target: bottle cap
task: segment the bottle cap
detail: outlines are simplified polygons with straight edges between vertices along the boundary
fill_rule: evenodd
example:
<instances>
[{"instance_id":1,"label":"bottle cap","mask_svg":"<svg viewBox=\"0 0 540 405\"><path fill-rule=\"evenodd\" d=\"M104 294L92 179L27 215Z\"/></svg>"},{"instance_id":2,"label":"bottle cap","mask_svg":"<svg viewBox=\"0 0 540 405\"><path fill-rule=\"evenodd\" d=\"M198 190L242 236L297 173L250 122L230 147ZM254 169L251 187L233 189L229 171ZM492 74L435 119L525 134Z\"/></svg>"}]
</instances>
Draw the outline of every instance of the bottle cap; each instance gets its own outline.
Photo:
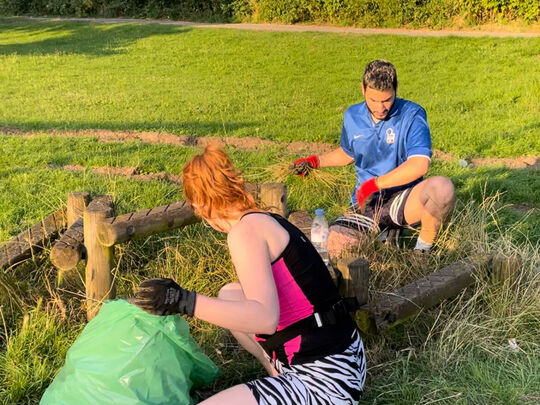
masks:
<instances>
[{"instance_id":1,"label":"bottle cap","mask_svg":"<svg viewBox=\"0 0 540 405\"><path fill-rule=\"evenodd\" d=\"M317 216L322 215L326 214L325 213L324 209L318 208L319 209L315 209L315 215Z\"/></svg>"}]
</instances>

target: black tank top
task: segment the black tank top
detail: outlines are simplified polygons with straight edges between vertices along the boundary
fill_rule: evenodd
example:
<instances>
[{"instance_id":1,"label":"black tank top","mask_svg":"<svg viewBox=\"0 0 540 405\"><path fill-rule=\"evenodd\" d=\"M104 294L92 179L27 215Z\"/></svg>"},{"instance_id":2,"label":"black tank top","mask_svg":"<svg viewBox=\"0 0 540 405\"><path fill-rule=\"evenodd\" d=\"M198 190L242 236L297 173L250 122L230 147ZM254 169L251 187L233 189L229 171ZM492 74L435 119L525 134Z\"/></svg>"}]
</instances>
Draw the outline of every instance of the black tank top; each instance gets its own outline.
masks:
<instances>
[{"instance_id":1,"label":"black tank top","mask_svg":"<svg viewBox=\"0 0 540 405\"><path fill-rule=\"evenodd\" d=\"M289 234L289 242L281 254L272 263L272 271L279 299L280 313L277 332L288 326L317 312L327 311L341 298L324 262L307 237L295 226L278 214L259 212L250 212L243 215L240 220L246 215L255 214L271 215ZM327 355L339 353L346 349L352 342L351 336L356 326L354 322L350 321L306 330L269 353L272 358L276 358L284 364L300 364L314 361ZM272 335L256 335L257 340L262 343Z\"/></svg>"}]
</instances>

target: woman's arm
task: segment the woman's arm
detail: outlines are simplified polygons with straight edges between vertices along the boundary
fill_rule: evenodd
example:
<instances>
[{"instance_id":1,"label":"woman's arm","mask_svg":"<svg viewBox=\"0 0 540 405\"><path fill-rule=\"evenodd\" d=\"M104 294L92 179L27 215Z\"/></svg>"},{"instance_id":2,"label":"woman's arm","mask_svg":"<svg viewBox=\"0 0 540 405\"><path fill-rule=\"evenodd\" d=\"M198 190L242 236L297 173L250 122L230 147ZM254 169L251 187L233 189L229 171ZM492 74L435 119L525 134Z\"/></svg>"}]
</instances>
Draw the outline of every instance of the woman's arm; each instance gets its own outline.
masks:
<instances>
[{"instance_id":1,"label":"woman's arm","mask_svg":"<svg viewBox=\"0 0 540 405\"><path fill-rule=\"evenodd\" d=\"M246 299L242 301L232 301L204 296L198 294L195 309L195 317L225 328L242 332L270 334L276 332L279 316L279 305L276 288L272 274L268 244L260 228L252 226L253 221L243 221L235 226L228 235L228 244L232 260Z\"/></svg>"}]
</instances>

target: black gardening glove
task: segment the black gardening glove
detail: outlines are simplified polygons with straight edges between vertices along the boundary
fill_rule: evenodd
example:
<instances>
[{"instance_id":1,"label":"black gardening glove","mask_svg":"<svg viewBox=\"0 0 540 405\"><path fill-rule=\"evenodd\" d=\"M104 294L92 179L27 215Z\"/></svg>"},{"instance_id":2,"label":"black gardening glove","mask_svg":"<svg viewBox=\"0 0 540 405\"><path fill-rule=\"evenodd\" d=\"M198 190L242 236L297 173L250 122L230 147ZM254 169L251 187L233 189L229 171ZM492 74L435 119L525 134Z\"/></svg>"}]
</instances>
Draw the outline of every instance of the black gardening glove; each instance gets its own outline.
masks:
<instances>
[{"instance_id":1,"label":"black gardening glove","mask_svg":"<svg viewBox=\"0 0 540 405\"><path fill-rule=\"evenodd\" d=\"M173 280L169 278L154 278L143 281L139 286L132 303L149 313L157 315L166 315L177 314L193 316L195 307L196 297L196 293L185 289L181 287Z\"/></svg>"}]
</instances>

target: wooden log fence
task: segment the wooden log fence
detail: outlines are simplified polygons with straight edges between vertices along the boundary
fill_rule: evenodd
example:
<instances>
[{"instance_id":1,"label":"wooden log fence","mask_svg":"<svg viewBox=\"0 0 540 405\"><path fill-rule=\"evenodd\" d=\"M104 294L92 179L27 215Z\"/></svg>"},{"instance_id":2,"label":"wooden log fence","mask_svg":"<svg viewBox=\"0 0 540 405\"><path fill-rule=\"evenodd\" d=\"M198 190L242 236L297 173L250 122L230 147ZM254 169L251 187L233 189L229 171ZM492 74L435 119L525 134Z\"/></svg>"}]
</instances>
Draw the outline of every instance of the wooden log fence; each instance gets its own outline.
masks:
<instances>
[{"instance_id":1,"label":"wooden log fence","mask_svg":"<svg viewBox=\"0 0 540 405\"><path fill-rule=\"evenodd\" d=\"M91 201L87 192L68 195L68 209L57 211L0 248L0 267L5 268L31 256L49 240L57 236L67 224L71 225L51 251L51 262L61 270L70 270L83 258L85 248L87 254L86 279L87 316L89 320L97 313L102 302L115 296L115 292L112 274L115 265L114 254L114 245L134 239L184 227L199 221L189 204L183 201L113 217L112 200L109 196L98 197ZM367 334L379 333L402 322L422 310L436 305L445 299L453 297L476 280L475 270L480 266L491 264L491 271L487 273L490 279L499 282L514 279L521 264L519 259L497 255L493 258L480 258L476 260L463 260L440 269L393 292L383 294L369 303L369 262L361 258L342 258L336 266L328 266L338 286L341 295L345 297L356 297L361 307L353 316L362 331ZM248 188L261 205L286 216L286 186L275 183L267 185L250 184ZM290 221L295 224L309 237L312 216L306 211L298 211L291 214Z\"/></svg>"},{"instance_id":2,"label":"wooden log fence","mask_svg":"<svg viewBox=\"0 0 540 405\"><path fill-rule=\"evenodd\" d=\"M56 239L66 226L66 210L62 208L54 212L33 226L25 230L0 247L0 269L5 269L22 262L32 257L42 250L45 245Z\"/></svg>"},{"instance_id":3,"label":"wooden log fence","mask_svg":"<svg viewBox=\"0 0 540 405\"><path fill-rule=\"evenodd\" d=\"M50 256L52 264L62 271L67 271L73 269L82 259L86 257L86 251L84 247L83 218L84 211L91 200L88 192L80 192L78 193L69 193L67 203L67 219L69 228L56 243L51 250Z\"/></svg>"},{"instance_id":4,"label":"wooden log fence","mask_svg":"<svg viewBox=\"0 0 540 405\"><path fill-rule=\"evenodd\" d=\"M148 236L184 227L199 221L189 204L183 201L112 217L112 199L107 196L98 197L90 202L89 193L72 193L68 197L69 228L51 251L51 260L58 269L65 271L73 268L86 256L86 284L87 316L89 320L93 318L104 300L115 297L115 293L112 272L114 268L114 245L136 238ZM270 183L266 184L248 184L247 187L261 206L273 212L286 216L286 185L279 183Z\"/></svg>"}]
</instances>

